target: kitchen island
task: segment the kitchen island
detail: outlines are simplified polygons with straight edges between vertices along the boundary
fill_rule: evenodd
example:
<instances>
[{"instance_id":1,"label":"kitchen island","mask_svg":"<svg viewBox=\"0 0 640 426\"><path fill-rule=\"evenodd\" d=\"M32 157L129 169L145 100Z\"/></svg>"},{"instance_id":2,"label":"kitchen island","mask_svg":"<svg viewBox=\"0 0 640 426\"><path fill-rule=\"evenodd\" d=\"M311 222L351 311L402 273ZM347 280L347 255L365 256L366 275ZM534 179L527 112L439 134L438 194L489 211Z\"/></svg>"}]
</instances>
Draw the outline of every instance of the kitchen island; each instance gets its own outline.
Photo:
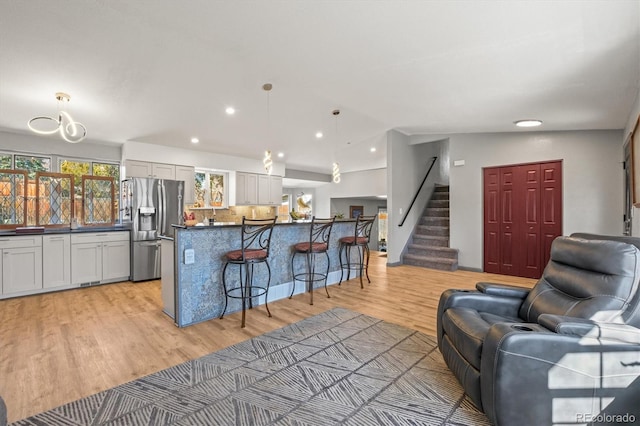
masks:
<instances>
[{"instance_id":1,"label":"kitchen island","mask_svg":"<svg viewBox=\"0 0 640 426\"><path fill-rule=\"evenodd\" d=\"M176 325L182 327L219 317L224 307L225 297L222 281L223 256L226 252L240 248L241 238L241 224L217 224L210 226L194 226L190 227L176 226L174 239L163 239L162 281L163 311L173 318ZM309 241L310 220L305 222L276 223L272 233L269 260L271 279L268 297L269 302L288 297L291 293L293 283L291 267L292 246L298 242ZM340 220L335 222L331 236L329 253L330 265L328 284L334 284L340 281L340 265L338 255L338 238L353 234L355 220ZM266 283L267 268L263 265L257 265L254 274L254 283ZM229 299L226 314L241 310L241 300ZM227 284L238 279L237 266L230 266L227 271ZM326 256L317 256L317 270L326 270ZM304 267L303 255L296 258L295 273L302 272ZM317 297L326 297L322 282L316 282L314 288L319 290ZM296 281L295 294L306 291L304 282ZM254 298L254 305L264 304L264 296ZM172 259L167 257L168 253L173 253ZM258 313L266 315L263 308Z\"/></svg>"}]
</instances>

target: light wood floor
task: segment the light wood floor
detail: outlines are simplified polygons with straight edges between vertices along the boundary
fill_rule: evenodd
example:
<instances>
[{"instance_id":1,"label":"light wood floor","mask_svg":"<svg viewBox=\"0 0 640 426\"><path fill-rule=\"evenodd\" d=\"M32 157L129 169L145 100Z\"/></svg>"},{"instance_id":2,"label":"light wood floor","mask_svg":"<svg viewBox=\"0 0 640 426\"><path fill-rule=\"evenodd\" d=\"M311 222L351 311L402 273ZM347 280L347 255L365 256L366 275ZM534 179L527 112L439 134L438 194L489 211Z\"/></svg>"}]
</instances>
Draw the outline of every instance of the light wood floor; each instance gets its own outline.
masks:
<instances>
[{"instance_id":1,"label":"light wood floor","mask_svg":"<svg viewBox=\"0 0 640 426\"><path fill-rule=\"evenodd\" d=\"M177 328L161 310L160 281L137 283L127 282L12 299L0 300L0 393L7 403L9 422L14 421L206 354L338 306L353 310L430 334L435 335L437 302L442 291L449 288L473 288L476 281L491 281L515 284L530 287L535 280L463 271L443 272L408 266L386 267L386 258L373 251L369 274L372 282L361 289L358 279L329 287L331 299L322 291L315 291L314 306L309 305L308 294L303 294L269 304L273 317L267 318L263 305L247 312L247 328L240 329L240 313L228 315L222 320L216 319L184 328Z\"/></svg>"}]
</instances>

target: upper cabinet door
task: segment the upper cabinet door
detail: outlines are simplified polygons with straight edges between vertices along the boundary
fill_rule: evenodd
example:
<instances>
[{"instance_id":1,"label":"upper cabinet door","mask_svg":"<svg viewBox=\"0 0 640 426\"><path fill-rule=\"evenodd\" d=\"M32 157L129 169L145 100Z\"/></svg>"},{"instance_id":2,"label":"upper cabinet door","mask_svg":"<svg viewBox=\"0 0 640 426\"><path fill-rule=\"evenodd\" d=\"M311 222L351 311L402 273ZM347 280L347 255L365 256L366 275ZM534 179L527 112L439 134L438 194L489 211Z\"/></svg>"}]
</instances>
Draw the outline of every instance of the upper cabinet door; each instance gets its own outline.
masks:
<instances>
[{"instance_id":1,"label":"upper cabinet door","mask_svg":"<svg viewBox=\"0 0 640 426\"><path fill-rule=\"evenodd\" d=\"M125 160L126 176L127 178L134 177L141 177L143 178L152 177L152 167L151 163L142 161L132 160Z\"/></svg>"},{"instance_id":2,"label":"upper cabinet door","mask_svg":"<svg viewBox=\"0 0 640 426\"><path fill-rule=\"evenodd\" d=\"M236 205L254 205L258 203L258 175L254 173L236 172Z\"/></svg>"},{"instance_id":3,"label":"upper cabinet door","mask_svg":"<svg viewBox=\"0 0 640 426\"><path fill-rule=\"evenodd\" d=\"M266 205L270 204L270 175L258 175L258 205Z\"/></svg>"},{"instance_id":4,"label":"upper cabinet door","mask_svg":"<svg viewBox=\"0 0 640 426\"><path fill-rule=\"evenodd\" d=\"M282 204L282 176L270 176L269 187L269 191L270 197L269 204L278 206Z\"/></svg>"},{"instance_id":5,"label":"upper cabinet door","mask_svg":"<svg viewBox=\"0 0 640 426\"><path fill-rule=\"evenodd\" d=\"M152 174L154 178L160 179L164 179L175 180L176 178L176 166L170 164L152 163Z\"/></svg>"},{"instance_id":6,"label":"upper cabinet door","mask_svg":"<svg viewBox=\"0 0 640 426\"><path fill-rule=\"evenodd\" d=\"M185 206L193 204L195 201L195 171L194 167L182 166L176 166L175 173L175 180L180 180L185 182L184 191L184 196L183 198Z\"/></svg>"}]
</instances>

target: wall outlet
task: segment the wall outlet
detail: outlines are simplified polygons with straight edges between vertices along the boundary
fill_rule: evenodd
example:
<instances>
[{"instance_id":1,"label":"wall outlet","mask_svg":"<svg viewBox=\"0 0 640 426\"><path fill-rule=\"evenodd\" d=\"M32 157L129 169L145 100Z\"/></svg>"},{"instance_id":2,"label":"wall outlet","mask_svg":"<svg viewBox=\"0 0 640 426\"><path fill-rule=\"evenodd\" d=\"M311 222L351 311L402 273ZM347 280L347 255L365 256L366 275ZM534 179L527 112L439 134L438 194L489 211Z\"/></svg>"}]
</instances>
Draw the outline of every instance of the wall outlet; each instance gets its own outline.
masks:
<instances>
[{"instance_id":1,"label":"wall outlet","mask_svg":"<svg viewBox=\"0 0 640 426\"><path fill-rule=\"evenodd\" d=\"M189 265L189 264L193 264L195 261L195 253L194 249L185 249L184 252L184 264Z\"/></svg>"}]
</instances>

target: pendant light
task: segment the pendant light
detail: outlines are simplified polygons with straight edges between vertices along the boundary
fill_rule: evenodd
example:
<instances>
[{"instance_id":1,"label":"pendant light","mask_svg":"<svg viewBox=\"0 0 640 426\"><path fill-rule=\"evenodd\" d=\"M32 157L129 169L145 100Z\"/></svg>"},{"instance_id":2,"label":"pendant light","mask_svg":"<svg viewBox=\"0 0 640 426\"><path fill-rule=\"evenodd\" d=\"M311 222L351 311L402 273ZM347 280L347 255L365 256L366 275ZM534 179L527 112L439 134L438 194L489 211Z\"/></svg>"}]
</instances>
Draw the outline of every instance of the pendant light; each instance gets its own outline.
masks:
<instances>
[{"instance_id":1,"label":"pendant light","mask_svg":"<svg viewBox=\"0 0 640 426\"><path fill-rule=\"evenodd\" d=\"M70 95L62 92L59 92L54 95L58 102L58 112L57 119L49 116L37 116L28 121L28 128L35 133L45 135L50 135L59 132L61 137L66 141L70 143L77 143L83 140L86 136L87 132L85 126L78 122L74 121L68 112L62 109L62 104L70 102ZM54 123L54 127L50 126Z\"/></svg>"},{"instance_id":2,"label":"pendant light","mask_svg":"<svg viewBox=\"0 0 640 426\"><path fill-rule=\"evenodd\" d=\"M262 87L267 94L267 139L270 140L270 111L269 94L272 89L272 84L266 82ZM266 172L270 175L273 169L273 163L271 153L271 151L267 149L264 154L263 164Z\"/></svg>"},{"instance_id":3,"label":"pendant light","mask_svg":"<svg viewBox=\"0 0 640 426\"><path fill-rule=\"evenodd\" d=\"M335 184L340 183L341 179L340 176L340 172L339 163L334 161L332 167L332 179ZM336 109L332 111L332 113L335 118L335 122L336 146L338 146L338 117L340 113L340 109Z\"/></svg>"}]
</instances>

